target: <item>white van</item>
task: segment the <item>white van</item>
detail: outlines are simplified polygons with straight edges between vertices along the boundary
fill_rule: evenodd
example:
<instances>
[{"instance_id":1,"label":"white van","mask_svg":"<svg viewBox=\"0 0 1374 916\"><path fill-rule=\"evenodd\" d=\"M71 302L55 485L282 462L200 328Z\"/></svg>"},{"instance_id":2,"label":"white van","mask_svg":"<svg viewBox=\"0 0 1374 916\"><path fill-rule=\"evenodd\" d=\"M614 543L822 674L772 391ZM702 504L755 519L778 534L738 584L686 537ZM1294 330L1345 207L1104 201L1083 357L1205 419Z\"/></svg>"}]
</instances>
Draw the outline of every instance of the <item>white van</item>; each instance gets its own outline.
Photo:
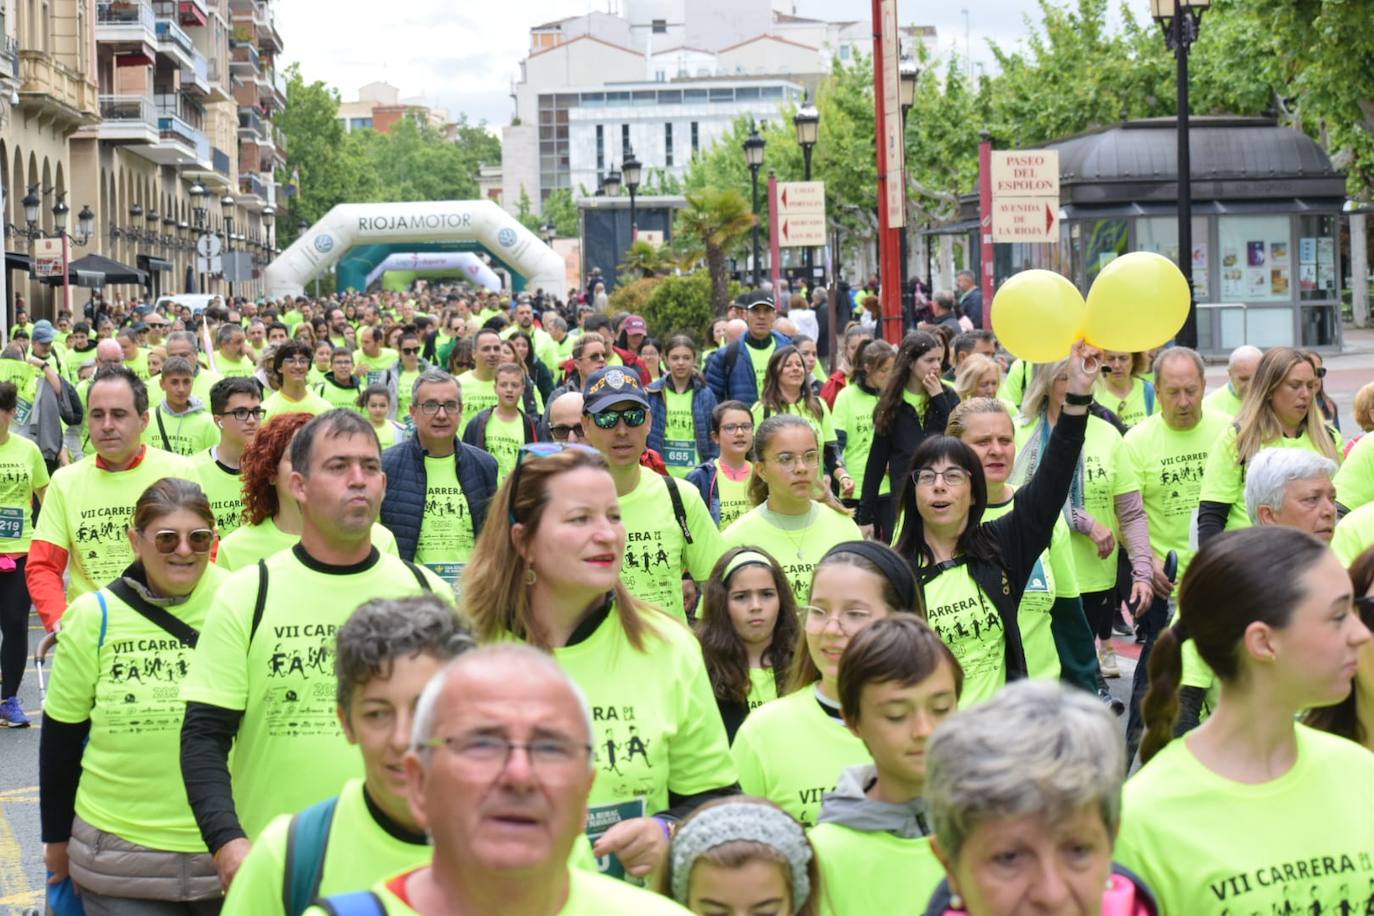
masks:
<instances>
[{"instance_id":1,"label":"white van","mask_svg":"<svg viewBox=\"0 0 1374 916\"><path fill-rule=\"evenodd\" d=\"M166 295L159 297L155 304L156 308L161 309L165 306L178 305L189 308L193 314L199 314L216 299L223 299L219 296L208 294L178 294L176 295Z\"/></svg>"}]
</instances>

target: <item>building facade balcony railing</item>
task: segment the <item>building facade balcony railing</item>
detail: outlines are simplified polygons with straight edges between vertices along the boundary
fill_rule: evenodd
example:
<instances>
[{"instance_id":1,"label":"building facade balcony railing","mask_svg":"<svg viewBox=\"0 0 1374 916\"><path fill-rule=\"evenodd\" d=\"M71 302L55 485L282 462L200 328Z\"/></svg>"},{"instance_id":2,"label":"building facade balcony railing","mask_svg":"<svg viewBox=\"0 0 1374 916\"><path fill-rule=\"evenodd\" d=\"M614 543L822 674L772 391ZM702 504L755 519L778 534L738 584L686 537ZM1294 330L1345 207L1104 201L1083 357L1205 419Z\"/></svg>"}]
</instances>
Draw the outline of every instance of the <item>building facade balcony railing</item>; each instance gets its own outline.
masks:
<instances>
[{"instance_id":1,"label":"building facade balcony railing","mask_svg":"<svg viewBox=\"0 0 1374 916\"><path fill-rule=\"evenodd\" d=\"M238 111L240 132L249 134L254 138L260 137L262 133L262 118L255 109L247 107L240 107Z\"/></svg>"},{"instance_id":2,"label":"building facade balcony railing","mask_svg":"<svg viewBox=\"0 0 1374 916\"><path fill-rule=\"evenodd\" d=\"M97 88L93 81L57 60L48 52L20 48L20 94L36 107L48 110L63 123L79 127L99 122L99 109Z\"/></svg>"},{"instance_id":3,"label":"building facade balcony railing","mask_svg":"<svg viewBox=\"0 0 1374 916\"><path fill-rule=\"evenodd\" d=\"M16 80L20 77L19 52L19 46L16 38L5 34L0 44L0 72ZM0 28L4 20L0 18Z\"/></svg>"},{"instance_id":4,"label":"building facade balcony railing","mask_svg":"<svg viewBox=\"0 0 1374 916\"><path fill-rule=\"evenodd\" d=\"M96 41L119 44L144 44L155 45L157 41L156 18L152 5L142 0L100 0L97 4L96 29Z\"/></svg>"},{"instance_id":5,"label":"building facade balcony railing","mask_svg":"<svg viewBox=\"0 0 1374 916\"><path fill-rule=\"evenodd\" d=\"M210 13L210 9L207 0L177 0L178 14L181 25L191 27L203 26L207 24Z\"/></svg>"},{"instance_id":6,"label":"building facade balcony railing","mask_svg":"<svg viewBox=\"0 0 1374 916\"><path fill-rule=\"evenodd\" d=\"M183 91L190 91L197 95L204 95L210 92L209 62L198 50L194 50L191 56L191 67L183 66L181 70L181 87Z\"/></svg>"},{"instance_id":7,"label":"building facade balcony railing","mask_svg":"<svg viewBox=\"0 0 1374 916\"><path fill-rule=\"evenodd\" d=\"M177 115L163 114L158 119L158 127L161 140L179 143L193 152L198 161L209 162L211 158L209 141L205 134Z\"/></svg>"},{"instance_id":8,"label":"building facade balcony railing","mask_svg":"<svg viewBox=\"0 0 1374 916\"><path fill-rule=\"evenodd\" d=\"M157 111L153 98L142 95L100 95L99 100L99 113L103 122L120 122L128 124L141 123L155 128L158 123Z\"/></svg>"},{"instance_id":9,"label":"building facade balcony railing","mask_svg":"<svg viewBox=\"0 0 1374 916\"><path fill-rule=\"evenodd\" d=\"M160 50L170 50L176 52L185 63L194 55L199 53L190 37L174 20L160 18L155 20L155 28Z\"/></svg>"},{"instance_id":10,"label":"building facade balcony railing","mask_svg":"<svg viewBox=\"0 0 1374 916\"><path fill-rule=\"evenodd\" d=\"M231 71L255 75L261 70L261 58L256 48L246 43L235 41L231 47Z\"/></svg>"},{"instance_id":11,"label":"building facade balcony railing","mask_svg":"<svg viewBox=\"0 0 1374 916\"><path fill-rule=\"evenodd\" d=\"M241 172L239 178L239 185L240 193L265 199L268 194L267 183L255 172Z\"/></svg>"},{"instance_id":12,"label":"building facade balcony railing","mask_svg":"<svg viewBox=\"0 0 1374 916\"><path fill-rule=\"evenodd\" d=\"M230 177L231 169L231 160L229 154L217 147L213 147L211 157L214 171L226 178Z\"/></svg>"}]
</instances>

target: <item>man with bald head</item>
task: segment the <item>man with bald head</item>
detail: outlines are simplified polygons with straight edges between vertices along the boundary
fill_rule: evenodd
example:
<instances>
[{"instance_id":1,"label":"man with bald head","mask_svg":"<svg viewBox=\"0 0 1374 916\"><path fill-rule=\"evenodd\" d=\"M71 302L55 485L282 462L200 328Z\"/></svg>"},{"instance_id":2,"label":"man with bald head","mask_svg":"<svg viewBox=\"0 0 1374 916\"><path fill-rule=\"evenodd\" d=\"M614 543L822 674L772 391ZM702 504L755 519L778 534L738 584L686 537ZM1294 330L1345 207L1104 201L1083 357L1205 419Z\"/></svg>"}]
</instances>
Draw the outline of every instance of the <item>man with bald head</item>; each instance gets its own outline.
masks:
<instances>
[{"instance_id":1,"label":"man with bald head","mask_svg":"<svg viewBox=\"0 0 1374 916\"><path fill-rule=\"evenodd\" d=\"M1244 345L1232 351L1228 360L1227 371L1229 379L1226 385L1206 396L1203 403L1204 408L1234 419L1239 413L1244 397L1255 374L1263 354L1259 348L1249 345Z\"/></svg>"},{"instance_id":2,"label":"man with bald head","mask_svg":"<svg viewBox=\"0 0 1374 916\"><path fill-rule=\"evenodd\" d=\"M668 899L587 870L568 868L568 858L585 827L588 797L595 777L590 710L585 697L549 655L523 645L504 644L471 651L451 662L428 683L416 707L411 747L404 760L410 807L416 823L429 833L434 851L432 864L405 872L374 886L369 892L388 914L507 913L535 916L579 913L666 915L687 912ZM327 901L341 912L339 896ZM323 916L323 908L306 912Z\"/></svg>"},{"instance_id":3,"label":"man with bald head","mask_svg":"<svg viewBox=\"0 0 1374 916\"><path fill-rule=\"evenodd\" d=\"M585 444L585 432L582 421L584 399L579 391L567 391L550 402L544 419L550 436L556 441L578 444Z\"/></svg>"}]
</instances>

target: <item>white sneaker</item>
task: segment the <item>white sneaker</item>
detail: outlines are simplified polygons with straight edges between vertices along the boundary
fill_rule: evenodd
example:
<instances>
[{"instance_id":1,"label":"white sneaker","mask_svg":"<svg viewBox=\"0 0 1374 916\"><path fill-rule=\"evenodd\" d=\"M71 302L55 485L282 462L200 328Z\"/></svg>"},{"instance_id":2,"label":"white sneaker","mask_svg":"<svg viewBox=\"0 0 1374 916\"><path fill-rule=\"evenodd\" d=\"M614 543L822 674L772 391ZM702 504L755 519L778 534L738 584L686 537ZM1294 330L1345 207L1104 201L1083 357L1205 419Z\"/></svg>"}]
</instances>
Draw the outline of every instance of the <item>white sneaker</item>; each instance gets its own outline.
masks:
<instances>
[{"instance_id":1,"label":"white sneaker","mask_svg":"<svg viewBox=\"0 0 1374 916\"><path fill-rule=\"evenodd\" d=\"M1116 653L1110 643L1103 642L1099 647L1098 654L1099 664L1102 675L1107 678L1120 678L1121 674L1117 661Z\"/></svg>"}]
</instances>

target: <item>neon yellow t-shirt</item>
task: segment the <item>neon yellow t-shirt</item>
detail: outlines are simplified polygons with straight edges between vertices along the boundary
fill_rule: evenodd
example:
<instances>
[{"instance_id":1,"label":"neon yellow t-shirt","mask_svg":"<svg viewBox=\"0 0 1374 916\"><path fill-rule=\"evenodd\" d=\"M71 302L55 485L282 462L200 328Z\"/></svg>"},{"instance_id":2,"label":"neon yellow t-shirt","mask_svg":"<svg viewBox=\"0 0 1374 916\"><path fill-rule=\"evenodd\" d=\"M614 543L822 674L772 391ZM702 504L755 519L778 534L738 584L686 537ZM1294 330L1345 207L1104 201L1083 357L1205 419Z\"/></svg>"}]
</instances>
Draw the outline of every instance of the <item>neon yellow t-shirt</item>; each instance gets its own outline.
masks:
<instances>
[{"instance_id":1,"label":"neon yellow t-shirt","mask_svg":"<svg viewBox=\"0 0 1374 916\"><path fill-rule=\"evenodd\" d=\"M699 462L696 444L696 431L692 408L695 391L689 387L686 392L680 393L673 389L671 381L666 381L662 390L666 414L666 422L662 456L670 474L676 477L685 477Z\"/></svg>"},{"instance_id":2,"label":"neon yellow t-shirt","mask_svg":"<svg viewBox=\"0 0 1374 916\"><path fill-rule=\"evenodd\" d=\"M842 722L830 716L821 706L813 686L808 686L753 710L740 727L731 748L743 793L768 798L808 827L815 825L824 793L832 790L841 774L848 767L871 763L870 755L860 739L853 735Z\"/></svg>"},{"instance_id":3,"label":"neon yellow t-shirt","mask_svg":"<svg viewBox=\"0 0 1374 916\"><path fill-rule=\"evenodd\" d=\"M378 438L380 448L384 451L394 446L405 435L405 431L397 424L389 420L384 420L380 427L374 425L373 429Z\"/></svg>"},{"instance_id":4,"label":"neon yellow t-shirt","mask_svg":"<svg viewBox=\"0 0 1374 916\"><path fill-rule=\"evenodd\" d=\"M942 571L924 586L928 622L953 653L963 669L965 678L959 708L970 707L991 697L1006 683L1006 647L1003 623L996 607L973 579L966 563Z\"/></svg>"},{"instance_id":5,"label":"neon yellow t-shirt","mask_svg":"<svg viewBox=\"0 0 1374 916\"><path fill-rule=\"evenodd\" d=\"M750 668L750 688L747 698L747 706L751 711L768 702L777 699L778 695L776 673L772 667Z\"/></svg>"},{"instance_id":6,"label":"neon yellow t-shirt","mask_svg":"<svg viewBox=\"0 0 1374 916\"><path fill-rule=\"evenodd\" d=\"M821 872L822 898L820 912L826 916L849 916L853 914L894 914L911 911L913 901L928 901L945 876L943 867L931 849L929 837L901 837L886 831L863 831L834 823L820 823L808 832Z\"/></svg>"},{"instance_id":7,"label":"neon yellow t-shirt","mask_svg":"<svg viewBox=\"0 0 1374 916\"><path fill-rule=\"evenodd\" d=\"M484 381L477 377L474 370L469 370L456 378L459 385L462 408L462 416L459 421L458 429L465 429L468 422L483 410L496 406L498 400L495 390L495 379Z\"/></svg>"},{"instance_id":8,"label":"neon yellow t-shirt","mask_svg":"<svg viewBox=\"0 0 1374 916\"><path fill-rule=\"evenodd\" d=\"M1203 400L1203 409L1223 416L1233 421L1238 415L1243 401L1236 395L1229 381L1220 388L1206 395Z\"/></svg>"},{"instance_id":9,"label":"neon yellow t-shirt","mask_svg":"<svg viewBox=\"0 0 1374 916\"><path fill-rule=\"evenodd\" d=\"M526 421L523 413L517 410L517 416L512 420L503 419L495 409L489 416L485 429L485 450L496 459L498 467L498 485L513 471L521 448L525 443L525 431Z\"/></svg>"},{"instance_id":10,"label":"neon yellow t-shirt","mask_svg":"<svg viewBox=\"0 0 1374 916\"><path fill-rule=\"evenodd\" d=\"M365 411L357 402L363 390L363 386L359 385L357 378L351 378L352 385L340 385L332 374L325 376L321 382L315 386L315 392L333 408L349 409L361 414Z\"/></svg>"},{"instance_id":11,"label":"neon yellow t-shirt","mask_svg":"<svg viewBox=\"0 0 1374 916\"><path fill-rule=\"evenodd\" d=\"M199 400L208 407L211 402L210 394L214 385L223 378L217 373L204 368L198 368L194 377L191 391L191 395Z\"/></svg>"},{"instance_id":12,"label":"neon yellow t-shirt","mask_svg":"<svg viewBox=\"0 0 1374 916\"><path fill-rule=\"evenodd\" d=\"M1051 627L1053 603L1060 597L1071 597L1059 593L1057 571L1061 567L1051 555L1057 550L1072 563L1068 527L1061 515L1056 521L1050 546L1037 560L1028 579L1017 615L1029 677L1057 680L1061 670L1060 662ZM987 505L982 517L983 522L992 521L1010 512L1014 505L1014 499L995 505Z\"/></svg>"},{"instance_id":13,"label":"neon yellow t-shirt","mask_svg":"<svg viewBox=\"0 0 1374 916\"><path fill-rule=\"evenodd\" d=\"M776 349L776 340L770 335L766 347L762 348L756 348L748 344L747 336L741 338L738 345L750 361L755 375L757 397L756 401L762 398L765 386L766 368L768 363Z\"/></svg>"},{"instance_id":14,"label":"neon yellow t-shirt","mask_svg":"<svg viewBox=\"0 0 1374 916\"><path fill-rule=\"evenodd\" d=\"M1237 450L1237 429L1230 423L1216 439L1208 457L1199 494L1199 501L1231 505L1225 531L1251 527L1244 501L1245 469L1240 465ZM1283 437L1263 444L1263 448L1298 448L1321 454L1304 428L1297 438ZM1342 480L1346 481L1347 490L1352 480L1359 479L1352 475L1344 476L1339 470L1334 480L1338 499L1349 508L1355 508L1345 501L1346 490L1342 490ZM1359 448L1358 443L1351 453L1352 459ZM1336 442L1338 457L1341 443L1338 438Z\"/></svg>"},{"instance_id":15,"label":"neon yellow t-shirt","mask_svg":"<svg viewBox=\"0 0 1374 916\"><path fill-rule=\"evenodd\" d=\"M146 382L150 377L147 361L147 355L146 351L139 350L136 354L134 358L130 360L124 360L123 365L135 374L137 377Z\"/></svg>"},{"instance_id":16,"label":"neon yellow t-shirt","mask_svg":"<svg viewBox=\"0 0 1374 916\"><path fill-rule=\"evenodd\" d=\"M1374 436L1366 435L1356 442L1345 457L1333 481L1336 487L1338 501L1348 509L1353 510L1374 500Z\"/></svg>"},{"instance_id":17,"label":"neon yellow t-shirt","mask_svg":"<svg viewBox=\"0 0 1374 916\"><path fill-rule=\"evenodd\" d=\"M237 360L232 360L221 352L216 352L215 364L217 372L224 378L239 377L251 377L255 375L256 369L256 363L247 353Z\"/></svg>"},{"instance_id":18,"label":"neon yellow t-shirt","mask_svg":"<svg viewBox=\"0 0 1374 916\"><path fill-rule=\"evenodd\" d=\"M241 525L220 541L215 563L231 572L254 564L298 543L301 536L282 531L271 517L256 525ZM382 553L397 556L398 550L394 536L390 530L375 522L371 530L371 543Z\"/></svg>"},{"instance_id":19,"label":"neon yellow t-shirt","mask_svg":"<svg viewBox=\"0 0 1374 916\"><path fill-rule=\"evenodd\" d=\"M220 437L220 432L208 410L204 408L179 416L167 412L164 404L159 404L150 410L149 422L142 435L142 441L146 444L183 456L190 456L218 444Z\"/></svg>"},{"instance_id":20,"label":"neon yellow t-shirt","mask_svg":"<svg viewBox=\"0 0 1374 916\"><path fill-rule=\"evenodd\" d=\"M81 760L82 772L76 798L76 813L96 827L148 848L179 852L203 852L205 847L190 808L181 779L168 777L179 772L180 735L185 706L179 701L179 685L186 676L193 651L105 589L105 615L95 594L86 594L73 601L64 614L44 707L45 714L70 725L90 720L91 732ZM229 574L209 566L186 601L167 610L193 628L201 628L209 603Z\"/></svg>"},{"instance_id":21,"label":"neon yellow t-shirt","mask_svg":"<svg viewBox=\"0 0 1374 916\"><path fill-rule=\"evenodd\" d=\"M854 480L854 492L856 496L862 492L865 468L874 437L873 418L879 399L878 395L869 393L856 384L848 384L836 397L833 412L833 424L835 431L845 433L844 462L849 474ZM879 489L879 495L889 495L891 491L889 478L884 474Z\"/></svg>"},{"instance_id":22,"label":"neon yellow t-shirt","mask_svg":"<svg viewBox=\"0 0 1374 916\"><path fill-rule=\"evenodd\" d=\"M852 518L813 500L807 514L798 516L781 515L769 509L766 502L754 508L734 522L721 536L726 547L745 546L761 547L777 560L784 572L798 604L806 604L810 598L812 574L817 563L835 544L862 539L862 533Z\"/></svg>"},{"instance_id":23,"label":"neon yellow t-shirt","mask_svg":"<svg viewBox=\"0 0 1374 916\"><path fill-rule=\"evenodd\" d=\"M1331 543L1331 548L1343 565L1349 567L1369 547L1374 544L1374 504L1368 503L1352 511L1337 523Z\"/></svg>"},{"instance_id":24,"label":"neon yellow t-shirt","mask_svg":"<svg viewBox=\"0 0 1374 916\"><path fill-rule=\"evenodd\" d=\"M818 399L822 415L818 418L808 410L802 402L788 404L785 413L798 416L805 420L812 428L817 437L818 446L823 448L826 443L837 441L831 411L823 399ZM774 414L765 409L763 402L759 401L752 406L751 412L756 428L769 416Z\"/></svg>"},{"instance_id":25,"label":"neon yellow t-shirt","mask_svg":"<svg viewBox=\"0 0 1374 916\"><path fill-rule=\"evenodd\" d=\"M748 497L748 474L741 480L732 480L723 470L719 458L717 458L716 488L719 502L720 530L724 531L735 521L753 508Z\"/></svg>"},{"instance_id":26,"label":"neon yellow t-shirt","mask_svg":"<svg viewBox=\"0 0 1374 916\"><path fill-rule=\"evenodd\" d=\"M1124 785L1121 825L1113 858L1136 873L1154 890L1163 914L1279 913L1364 913L1374 888L1374 755L1346 739L1297 725L1297 760L1287 773L1261 784L1243 784L1220 776L1202 764L1188 748L1186 739L1173 741Z\"/></svg>"},{"instance_id":27,"label":"neon yellow t-shirt","mask_svg":"<svg viewBox=\"0 0 1374 916\"><path fill-rule=\"evenodd\" d=\"M592 713L597 774L589 799L589 819L599 809L642 798L646 816L669 808L669 791L686 796L733 784L736 777L723 726L696 637L685 626L651 609L640 610L652 632L644 634L644 651L636 650L629 642L615 606L586 640L553 650L556 661L585 694Z\"/></svg>"},{"instance_id":28,"label":"neon yellow t-shirt","mask_svg":"<svg viewBox=\"0 0 1374 916\"><path fill-rule=\"evenodd\" d=\"M14 429L24 428L28 424L32 410L39 373L37 368L20 359L0 359L0 382L7 381L15 384L18 394L15 417L11 424Z\"/></svg>"},{"instance_id":29,"label":"neon yellow t-shirt","mask_svg":"<svg viewBox=\"0 0 1374 916\"><path fill-rule=\"evenodd\" d=\"M413 396L414 384L421 374L420 370L408 371L398 366L397 399L397 410L396 419L406 430L408 436L413 430L413 420L410 415L410 408Z\"/></svg>"},{"instance_id":30,"label":"neon yellow t-shirt","mask_svg":"<svg viewBox=\"0 0 1374 916\"><path fill-rule=\"evenodd\" d=\"M418 537L415 562L424 565L452 586L457 586L475 543L475 535L468 512L468 504L458 480L454 456L436 458L425 456L426 485L425 509Z\"/></svg>"},{"instance_id":31,"label":"neon yellow t-shirt","mask_svg":"<svg viewBox=\"0 0 1374 916\"><path fill-rule=\"evenodd\" d=\"M569 868L569 895L556 916L684 916L691 913L668 898L634 886L625 882L577 868ZM403 885L408 873L374 885L371 889L378 897L387 916L418 916L418 912L405 902L392 888ZM326 909L317 905L306 910L304 916L326 916Z\"/></svg>"},{"instance_id":32,"label":"neon yellow t-shirt","mask_svg":"<svg viewBox=\"0 0 1374 916\"><path fill-rule=\"evenodd\" d=\"M383 383L388 370L395 366L400 356L396 350L382 347L376 357L368 357L360 347L352 354L355 366L366 368L367 372L363 382L365 386Z\"/></svg>"},{"instance_id":33,"label":"neon yellow t-shirt","mask_svg":"<svg viewBox=\"0 0 1374 916\"><path fill-rule=\"evenodd\" d=\"M997 393L998 399L1005 401L1015 406L1018 412L1024 399L1025 390L1033 374L1033 365L1018 358L1011 363Z\"/></svg>"},{"instance_id":34,"label":"neon yellow t-shirt","mask_svg":"<svg viewBox=\"0 0 1374 916\"><path fill-rule=\"evenodd\" d=\"M239 528L243 522L244 498L239 470L229 468L218 461L213 448L207 448L190 457L199 482L208 499L215 515L217 533L221 539Z\"/></svg>"},{"instance_id":35,"label":"neon yellow t-shirt","mask_svg":"<svg viewBox=\"0 0 1374 916\"><path fill-rule=\"evenodd\" d=\"M1226 416L1204 410L1197 424L1190 430L1174 430L1166 424L1162 414L1156 414L1131 429L1124 438L1122 456L1125 466L1133 476L1141 494L1149 525L1150 542L1156 556L1161 559L1171 550L1177 551L1180 562L1178 577L1180 581L1194 548L1191 534L1199 501L1204 470L1213 445L1229 424Z\"/></svg>"},{"instance_id":36,"label":"neon yellow t-shirt","mask_svg":"<svg viewBox=\"0 0 1374 916\"><path fill-rule=\"evenodd\" d=\"M222 584L211 605L180 696L185 700L244 712L230 759L236 809L245 832L251 840L277 815L293 812L339 792L347 779L362 774L361 758L343 736L337 719L333 659L336 632L360 604L375 598L398 598L430 592L452 602L452 590L429 572L420 568L429 588L422 588L411 568L397 557L374 551L365 563L342 573L301 558L295 550L283 550L267 558L268 588L263 616L255 634L250 631L260 580L256 564L236 571Z\"/></svg>"},{"instance_id":37,"label":"neon yellow t-shirt","mask_svg":"<svg viewBox=\"0 0 1374 916\"><path fill-rule=\"evenodd\" d=\"M1105 380L1099 379L1094 386L1093 397L1098 404L1115 414L1128 428L1134 427L1151 415L1145 396L1145 380L1133 376L1130 394L1123 400L1108 388Z\"/></svg>"},{"instance_id":38,"label":"neon yellow t-shirt","mask_svg":"<svg viewBox=\"0 0 1374 916\"><path fill-rule=\"evenodd\" d=\"M27 553L33 536L32 515L32 499L34 491L49 485L49 475L42 453L35 443L11 431L0 448L0 554Z\"/></svg>"},{"instance_id":39,"label":"neon yellow t-shirt","mask_svg":"<svg viewBox=\"0 0 1374 916\"><path fill-rule=\"evenodd\" d=\"M264 422L280 414L287 413L300 412L318 415L334 408L333 404L321 396L313 389L307 387L305 397L298 401L288 398L281 388L263 400Z\"/></svg>"},{"instance_id":40,"label":"neon yellow t-shirt","mask_svg":"<svg viewBox=\"0 0 1374 916\"><path fill-rule=\"evenodd\" d=\"M622 520L627 536L621 576L632 595L684 622L686 618L682 595L681 576L684 570L700 583L709 579L711 569L725 548L721 535L695 487L674 477L664 477L641 467L639 482L631 492L620 497ZM688 544L674 514L668 486L677 486L693 541Z\"/></svg>"},{"instance_id":41,"label":"neon yellow t-shirt","mask_svg":"<svg viewBox=\"0 0 1374 916\"><path fill-rule=\"evenodd\" d=\"M68 551L68 568L71 577L67 590L68 601L104 586L121 573L135 559L127 534L136 502L149 485L167 476L199 481L188 459L146 445L144 455L137 465L128 470L115 472L102 470L95 459L82 460L58 469L53 476L32 539L49 543Z\"/></svg>"}]
</instances>

